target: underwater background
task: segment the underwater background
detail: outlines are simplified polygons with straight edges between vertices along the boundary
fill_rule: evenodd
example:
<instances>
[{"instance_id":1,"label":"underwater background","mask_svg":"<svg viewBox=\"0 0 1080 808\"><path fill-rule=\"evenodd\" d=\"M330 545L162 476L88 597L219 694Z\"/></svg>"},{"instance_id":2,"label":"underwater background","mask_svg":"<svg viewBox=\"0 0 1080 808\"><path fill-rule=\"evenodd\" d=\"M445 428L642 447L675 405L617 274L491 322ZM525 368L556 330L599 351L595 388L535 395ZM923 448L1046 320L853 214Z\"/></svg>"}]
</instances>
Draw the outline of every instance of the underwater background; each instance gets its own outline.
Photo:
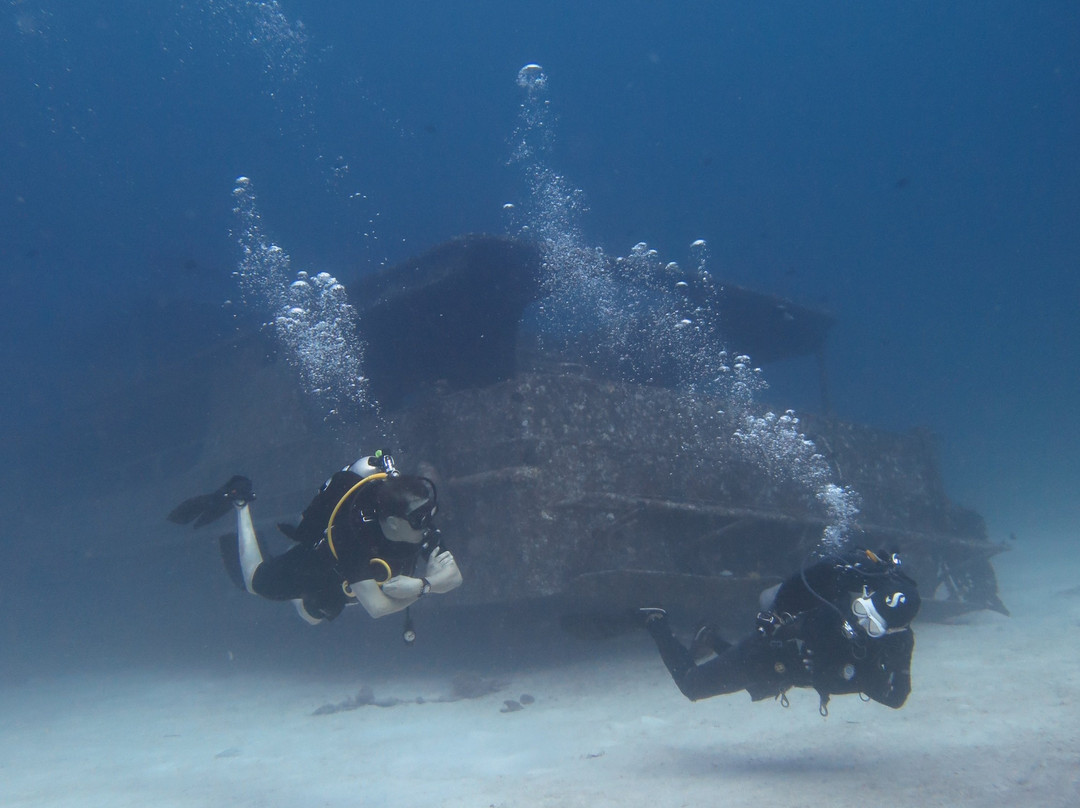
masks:
<instances>
[{"instance_id":1,"label":"underwater background","mask_svg":"<svg viewBox=\"0 0 1080 808\"><path fill-rule=\"evenodd\" d=\"M289 250L294 268L354 278L460 234L519 232L504 206L521 204L528 187L513 152L523 101L517 73L528 62L543 65L551 120L546 160L574 189L584 241L617 256L643 241L668 260L686 261L692 242L705 239L714 277L830 311L836 318L827 353L832 405L838 416L897 431L926 426L937 436L946 488L953 499L987 517L992 539L1052 554L1054 540L1075 542L1080 521L1080 326L1080 10L1074 2L747 3L653 2L443 3L3 0L0 16L0 273L5 304L0 319L1 587L8 636L46 644L56 611L74 609L109 622L115 611L150 609L162 593L189 588L196 568L146 582L126 573L108 606L80 597L85 582L71 566L83 543L78 518L55 519L51 504L70 503L89 487L129 485L107 477L148 427L174 424L178 434L196 413L159 409L103 441L84 425L101 378L130 382L202 352L267 315L238 306L235 179L251 177L266 231ZM816 380L780 368L770 379L768 401L800 411L818 407ZM154 328L179 312L190 319L190 330ZM132 529L115 513L117 536Z\"/></svg>"}]
</instances>

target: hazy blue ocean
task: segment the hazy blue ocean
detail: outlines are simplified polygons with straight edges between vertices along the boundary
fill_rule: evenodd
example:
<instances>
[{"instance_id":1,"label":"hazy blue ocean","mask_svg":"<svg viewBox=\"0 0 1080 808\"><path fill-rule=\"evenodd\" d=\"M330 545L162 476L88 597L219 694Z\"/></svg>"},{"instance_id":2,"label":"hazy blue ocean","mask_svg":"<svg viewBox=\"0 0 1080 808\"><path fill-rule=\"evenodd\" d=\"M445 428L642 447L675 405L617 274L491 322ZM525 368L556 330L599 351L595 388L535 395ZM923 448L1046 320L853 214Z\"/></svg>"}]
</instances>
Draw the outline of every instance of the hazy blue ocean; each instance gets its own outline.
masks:
<instances>
[{"instance_id":1,"label":"hazy blue ocean","mask_svg":"<svg viewBox=\"0 0 1080 808\"><path fill-rule=\"evenodd\" d=\"M702 804L720 792L742 803L1076 805L1076 548L1080 535L1080 8L1076 0L877 0L585 0L524 3L505 0L0 0L0 701L0 802L22 805L309 805L363 798L386 805L563 805ZM835 415L890 431L930 430L949 498L985 516L990 540L1013 548L994 560L1011 618L983 611L950 626L919 624L912 699L901 713L840 698L827 724L806 692L786 711L732 697L690 706L676 693L643 633L606 646L566 638L548 611L419 608L416 648L400 643L401 624L356 613L312 630L286 608L237 593L220 568L215 530L194 533L164 521L172 505L241 471L254 476L263 538L338 466L376 448L345 432L311 471L292 465L303 452L274 429L321 428L327 402L282 378L283 341L257 276L289 253L289 272L328 273L346 284L465 233L538 235L570 256L670 263L833 314L825 362ZM764 368L770 387L754 395L779 412L813 413L822 403L814 364L786 362ZM435 695L459 668L492 674L516 690L464 705L415 704L416 694ZM301 348L339 374L364 370L346 337L300 328ZM310 714L371 682L409 705L324 719ZM500 700L528 692L537 698L521 716L501 716ZM232 354L238 334L278 347ZM259 458L259 468L232 468L232 447ZM466 594L482 571L463 563ZM697 353L694 368L721 364ZM254 401L248 412L221 402Z\"/></svg>"},{"instance_id":2,"label":"hazy blue ocean","mask_svg":"<svg viewBox=\"0 0 1080 808\"><path fill-rule=\"evenodd\" d=\"M846 418L892 429L927 426L939 437L946 487L953 498L987 516L994 540L1077 536L1080 444L1080 8L1073 2L559 2L131 1L3 0L0 16L0 415L4 520L0 579L11 611L36 601L51 575L43 557L69 561L81 553L79 507L58 519L49 503L72 504L89 481L121 491L129 482L101 471L165 422L181 436L192 415L159 402L153 416L98 434L87 424L89 379L136 383L259 320L259 312L237 311L234 183L240 174L253 179L266 229L289 250L295 267L350 277L405 258L457 234L517 232L503 205L520 203L526 188L513 154L523 97L516 76L525 63L540 63L547 78L548 162L581 197L581 238L615 256L644 241L667 260L687 262L691 243L704 238L715 277L831 311L837 317L827 356L834 410ZM779 369L769 399L801 411L817 405L815 385ZM48 608L79 589L79 574L68 572ZM186 587L181 577L129 593L140 604L162 587ZM160 319L187 311L191 329L155 329ZM114 513L116 535L131 532L123 513Z\"/></svg>"}]
</instances>

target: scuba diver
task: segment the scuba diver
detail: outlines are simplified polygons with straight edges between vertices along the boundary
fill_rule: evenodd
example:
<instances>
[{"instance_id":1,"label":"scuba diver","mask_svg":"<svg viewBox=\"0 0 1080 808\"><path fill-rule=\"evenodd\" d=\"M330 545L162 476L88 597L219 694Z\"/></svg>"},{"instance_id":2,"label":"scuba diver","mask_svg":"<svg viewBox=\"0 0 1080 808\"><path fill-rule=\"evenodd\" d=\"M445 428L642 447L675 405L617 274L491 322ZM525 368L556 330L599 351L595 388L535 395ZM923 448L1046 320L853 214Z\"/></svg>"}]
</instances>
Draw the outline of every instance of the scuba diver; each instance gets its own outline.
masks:
<instances>
[{"instance_id":1,"label":"scuba diver","mask_svg":"<svg viewBox=\"0 0 1080 808\"><path fill-rule=\"evenodd\" d=\"M297 544L280 556L266 557L254 531L249 505L255 498L250 479L237 475L214 492L185 500L167 516L170 521L201 527L235 509L238 533L220 537L222 558L233 582L246 591L274 601L291 601L302 618L311 625L335 619L348 605L361 604L373 619L400 612L429 592L439 594L451 591L463 582L453 554L442 546L439 532L431 522L437 510L436 486L429 478L399 474L390 456L379 451L333 474L304 511L299 526L279 525L279 529ZM416 638L406 611L405 642Z\"/></svg>"},{"instance_id":2,"label":"scuba diver","mask_svg":"<svg viewBox=\"0 0 1080 808\"><path fill-rule=\"evenodd\" d=\"M679 690L692 701L746 689L754 702L773 696L788 706L786 691L793 687L813 687L820 696L819 710L824 717L831 695L856 693L895 709L902 706L910 692L910 663L915 640L910 625L921 603L915 582L901 571L897 555L882 557L865 549L843 557L826 557L762 593L755 631L733 645L720 639L706 626L698 630L692 649L685 648L673 635L665 609L648 607L637 611L658 647L661 656Z\"/></svg>"}]
</instances>

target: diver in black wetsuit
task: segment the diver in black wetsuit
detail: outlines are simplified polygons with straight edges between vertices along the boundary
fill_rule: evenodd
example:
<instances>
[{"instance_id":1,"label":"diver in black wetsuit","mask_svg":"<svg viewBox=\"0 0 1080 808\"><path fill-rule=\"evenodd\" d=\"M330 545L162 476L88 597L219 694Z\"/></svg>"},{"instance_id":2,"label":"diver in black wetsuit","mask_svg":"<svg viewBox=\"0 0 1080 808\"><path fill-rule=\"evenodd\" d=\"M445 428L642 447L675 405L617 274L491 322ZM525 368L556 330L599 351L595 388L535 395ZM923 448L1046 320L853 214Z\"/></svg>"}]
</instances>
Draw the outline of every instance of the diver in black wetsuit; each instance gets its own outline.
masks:
<instances>
[{"instance_id":1,"label":"diver in black wetsuit","mask_svg":"<svg viewBox=\"0 0 1080 808\"><path fill-rule=\"evenodd\" d=\"M391 457L380 452L335 473L306 508L299 526L278 525L297 544L280 556L265 558L256 536L248 505L255 498L250 480L237 475L215 492L186 500L169 514L170 521L201 527L235 509L237 517L237 534L222 537L221 550L227 571L240 588L271 600L292 602L303 619L312 624L336 618L347 605L360 604L374 618L401 611L427 593L447 593L460 585L463 579L452 554L441 546L439 532L431 522L437 507L435 485L427 478L397 474ZM406 640L411 642L409 624L407 620Z\"/></svg>"},{"instance_id":2,"label":"diver in black wetsuit","mask_svg":"<svg viewBox=\"0 0 1080 808\"><path fill-rule=\"evenodd\" d=\"M712 637L709 659L700 663L673 635L664 609L646 608L638 610L677 686L688 699L695 700L746 689L754 701L775 697L787 706L786 691L793 687L812 687L818 692L823 716L831 695L858 693L892 708L901 708L910 692L910 662L915 640L909 625L919 609L920 599L915 582L900 571L900 560L894 555L883 558L867 550L850 555L823 559L763 594L755 631L734 645ZM698 631L698 638L708 635L705 629Z\"/></svg>"}]
</instances>

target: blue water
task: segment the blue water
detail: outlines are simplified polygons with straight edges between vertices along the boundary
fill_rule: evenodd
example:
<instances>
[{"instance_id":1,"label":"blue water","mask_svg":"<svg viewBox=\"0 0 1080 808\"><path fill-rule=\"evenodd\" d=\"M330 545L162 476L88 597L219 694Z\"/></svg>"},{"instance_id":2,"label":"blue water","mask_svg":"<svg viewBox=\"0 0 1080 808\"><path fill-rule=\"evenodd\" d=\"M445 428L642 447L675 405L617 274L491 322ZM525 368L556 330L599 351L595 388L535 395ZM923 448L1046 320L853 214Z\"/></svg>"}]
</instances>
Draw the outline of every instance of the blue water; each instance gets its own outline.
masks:
<instances>
[{"instance_id":1,"label":"blue water","mask_svg":"<svg viewBox=\"0 0 1080 808\"><path fill-rule=\"evenodd\" d=\"M501 3L201 2L9 2L0 21L0 156L3 166L0 251L7 302L3 319L4 430L25 435L63 416L61 376L96 350L89 334L116 333L133 307L178 300L218 303L235 294L230 184L241 172L257 179L264 214L299 263L334 272L398 260L458 233L505 230L502 204L521 195L521 177L506 163L520 95L513 78L523 63L540 62L549 76L558 132L550 161L583 192L590 211L582 223L591 241L621 255L640 240L680 261L695 238L707 239L715 271L724 279L828 308L839 317L829 350L834 403L839 414L892 427L928 426L941 436L947 481L959 499L1023 533L1048 523L1075 525L1080 427L1076 419L1080 235L1078 13L1073 3L754 4L550 3L518 7ZM141 352L183 352L184 345L140 345ZM17 457L5 460L6 474L19 474Z\"/></svg>"},{"instance_id":2,"label":"blue water","mask_svg":"<svg viewBox=\"0 0 1080 808\"><path fill-rule=\"evenodd\" d=\"M0 268L6 304L0 321L0 475L15 524L35 523L63 556L79 552L78 524L19 512L27 490L69 499L103 454L145 437L145 422L101 438L83 426L86 379L147 373L194 354L259 315L239 309L233 188L237 175L253 177L265 225L301 268L347 276L399 261L457 234L509 231L504 203L521 204L527 185L511 154L522 98L515 76L530 61L544 66L554 127L547 161L583 197L582 237L615 256L644 240L668 260L687 262L693 240L706 239L715 277L828 310L837 317L827 354L833 406L840 416L892 429L926 426L940 438L942 471L951 497L987 516L993 538L1074 534L1079 523L1080 349L1080 9L1072 2L847 3L446 2L78 2L5 0L0 17ZM817 405L815 385L780 368L769 395L800 411ZM158 312L191 311L190 331L159 335L152 326ZM26 534L2 536L5 558L18 560Z\"/></svg>"}]
</instances>

